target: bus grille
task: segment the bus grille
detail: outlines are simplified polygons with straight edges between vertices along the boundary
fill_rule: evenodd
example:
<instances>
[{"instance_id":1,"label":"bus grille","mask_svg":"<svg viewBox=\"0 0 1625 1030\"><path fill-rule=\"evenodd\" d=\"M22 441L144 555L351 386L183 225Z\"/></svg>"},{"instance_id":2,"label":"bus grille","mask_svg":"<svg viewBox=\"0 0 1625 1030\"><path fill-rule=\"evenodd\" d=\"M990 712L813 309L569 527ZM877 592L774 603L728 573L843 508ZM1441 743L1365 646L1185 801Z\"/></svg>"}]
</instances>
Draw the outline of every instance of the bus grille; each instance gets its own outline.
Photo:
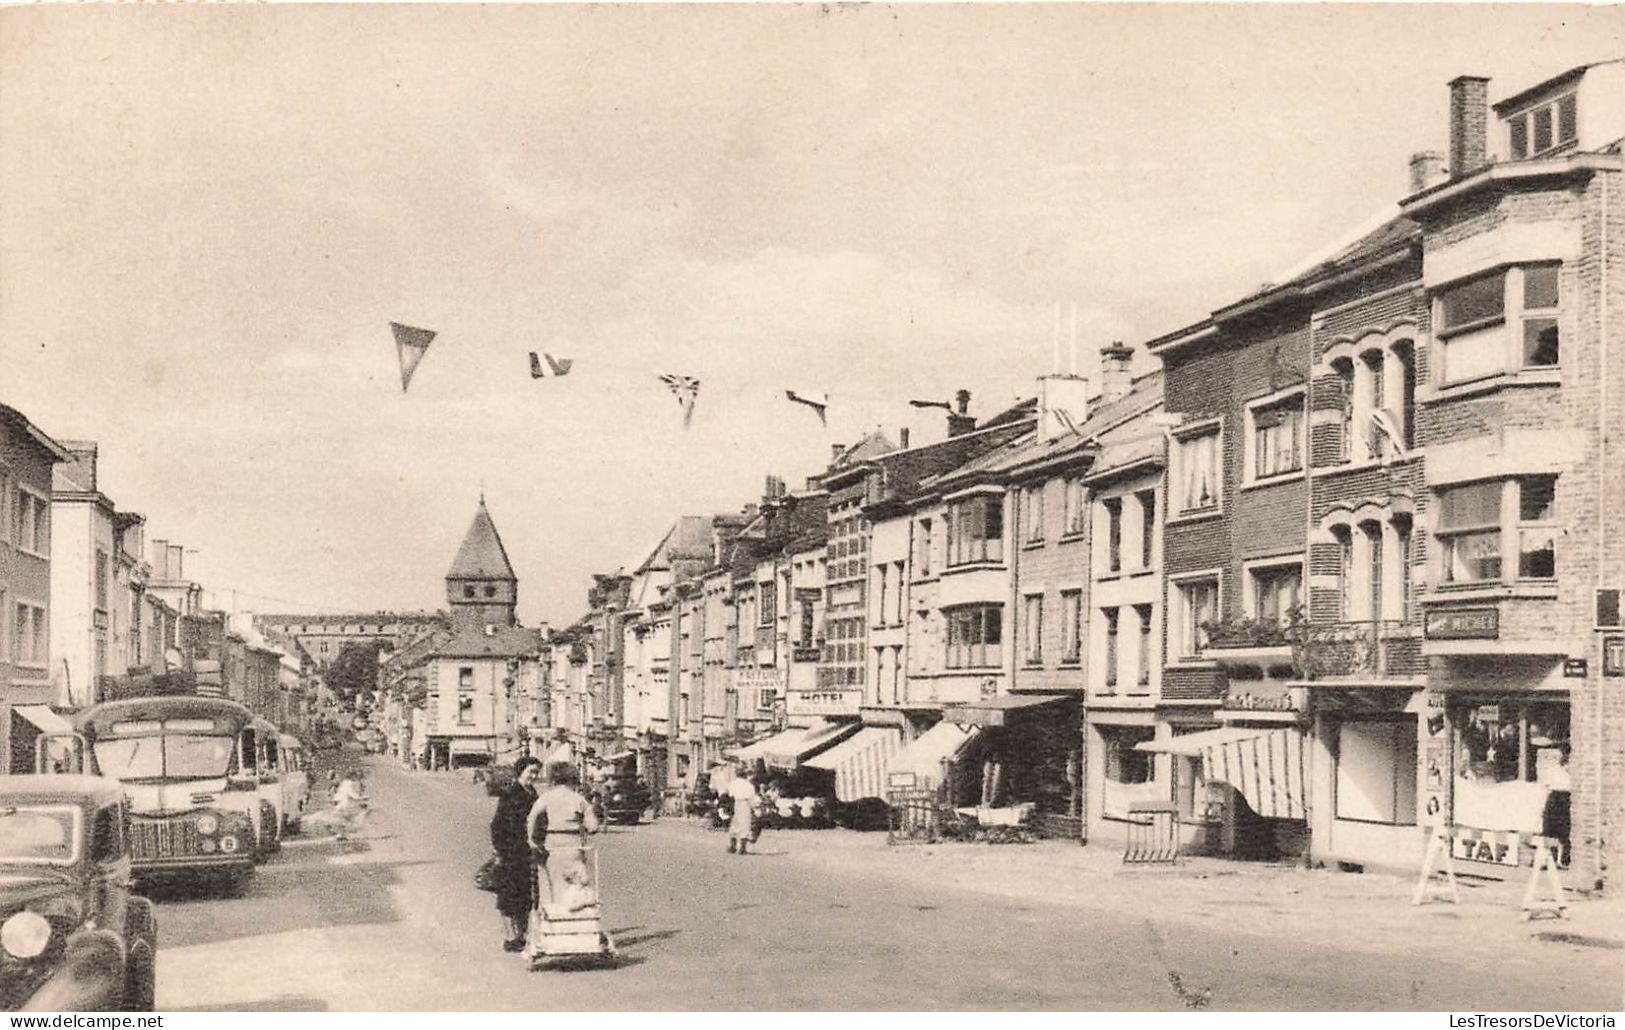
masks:
<instances>
[{"instance_id":1,"label":"bus grille","mask_svg":"<svg viewBox=\"0 0 1625 1030\"><path fill-rule=\"evenodd\" d=\"M201 839L192 818L169 820L132 820L132 859L137 862L203 854L199 843Z\"/></svg>"}]
</instances>

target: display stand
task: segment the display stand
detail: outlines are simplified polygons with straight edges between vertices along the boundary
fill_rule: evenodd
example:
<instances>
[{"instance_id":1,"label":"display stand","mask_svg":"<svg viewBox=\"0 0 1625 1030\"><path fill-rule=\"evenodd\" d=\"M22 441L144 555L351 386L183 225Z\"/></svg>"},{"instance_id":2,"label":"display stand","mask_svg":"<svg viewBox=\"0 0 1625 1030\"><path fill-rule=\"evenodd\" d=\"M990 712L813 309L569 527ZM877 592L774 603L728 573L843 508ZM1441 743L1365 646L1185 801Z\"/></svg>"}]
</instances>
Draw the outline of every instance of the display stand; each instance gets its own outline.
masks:
<instances>
[{"instance_id":1,"label":"display stand","mask_svg":"<svg viewBox=\"0 0 1625 1030\"><path fill-rule=\"evenodd\" d=\"M1538 916L1565 917L1566 905L1557 856L1558 842L1549 837L1534 837L1533 842L1536 856L1521 904L1523 920L1528 921ZM1542 895L1541 885L1543 877L1549 891Z\"/></svg>"},{"instance_id":2,"label":"display stand","mask_svg":"<svg viewBox=\"0 0 1625 1030\"><path fill-rule=\"evenodd\" d=\"M1460 904L1460 899L1449 837L1444 830L1436 830L1429 839L1419 877L1413 893L1412 904L1419 905L1431 900L1448 900L1453 904ZM1434 879L1435 873L1443 872L1443 882Z\"/></svg>"}]
</instances>

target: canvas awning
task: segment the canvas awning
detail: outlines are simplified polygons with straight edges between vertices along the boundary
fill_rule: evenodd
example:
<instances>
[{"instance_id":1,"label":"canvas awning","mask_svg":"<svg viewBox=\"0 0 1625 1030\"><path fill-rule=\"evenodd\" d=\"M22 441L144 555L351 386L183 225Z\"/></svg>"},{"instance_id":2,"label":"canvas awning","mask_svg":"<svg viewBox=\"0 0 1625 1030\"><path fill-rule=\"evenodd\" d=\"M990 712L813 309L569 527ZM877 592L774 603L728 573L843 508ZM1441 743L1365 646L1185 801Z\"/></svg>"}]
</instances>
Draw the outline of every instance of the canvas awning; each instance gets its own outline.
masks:
<instances>
[{"instance_id":1,"label":"canvas awning","mask_svg":"<svg viewBox=\"0 0 1625 1030\"><path fill-rule=\"evenodd\" d=\"M1075 695L1041 694L1003 694L985 698L979 701L944 711L946 718L963 725L980 726L1005 726L1011 713L1022 713L1041 706L1066 702L1079 703L1080 699Z\"/></svg>"},{"instance_id":2,"label":"canvas awning","mask_svg":"<svg viewBox=\"0 0 1625 1030\"><path fill-rule=\"evenodd\" d=\"M72 725L64 718L45 705L18 705L12 707L12 712L20 716L43 732L50 733L72 733Z\"/></svg>"},{"instance_id":3,"label":"canvas awning","mask_svg":"<svg viewBox=\"0 0 1625 1030\"><path fill-rule=\"evenodd\" d=\"M758 740L735 751L732 757L749 765L758 759L764 759L769 750L784 751L791 749L795 743L813 731L806 728L791 728Z\"/></svg>"},{"instance_id":4,"label":"canvas awning","mask_svg":"<svg viewBox=\"0 0 1625 1030\"><path fill-rule=\"evenodd\" d=\"M892 757L888 774L910 773L915 777L915 787L932 788L940 783L943 773L943 763L954 759L965 751L981 734L980 727L964 726L945 720L938 723Z\"/></svg>"},{"instance_id":5,"label":"canvas awning","mask_svg":"<svg viewBox=\"0 0 1625 1030\"><path fill-rule=\"evenodd\" d=\"M838 800L851 803L865 798L880 798L886 795L887 775L890 759L901 750L901 732L896 727L864 727L848 739L820 754L805 761L807 767L833 771L835 775L835 793Z\"/></svg>"},{"instance_id":6,"label":"canvas awning","mask_svg":"<svg viewBox=\"0 0 1625 1030\"><path fill-rule=\"evenodd\" d=\"M1157 741L1146 741L1135 745L1136 750L1201 757L1205 779L1227 783L1236 788L1259 817L1307 820L1307 765L1302 732L1296 728L1264 729L1236 727L1224 727Z\"/></svg>"},{"instance_id":7,"label":"canvas awning","mask_svg":"<svg viewBox=\"0 0 1625 1030\"><path fill-rule=\"evenodd\" d=\"M766 764L775 768L792 770L813 757L830 749L859 731L861 724L854 722L836 722L809 729L797 737L764 750L762 757Z\"/></svg>"}]
</instances>

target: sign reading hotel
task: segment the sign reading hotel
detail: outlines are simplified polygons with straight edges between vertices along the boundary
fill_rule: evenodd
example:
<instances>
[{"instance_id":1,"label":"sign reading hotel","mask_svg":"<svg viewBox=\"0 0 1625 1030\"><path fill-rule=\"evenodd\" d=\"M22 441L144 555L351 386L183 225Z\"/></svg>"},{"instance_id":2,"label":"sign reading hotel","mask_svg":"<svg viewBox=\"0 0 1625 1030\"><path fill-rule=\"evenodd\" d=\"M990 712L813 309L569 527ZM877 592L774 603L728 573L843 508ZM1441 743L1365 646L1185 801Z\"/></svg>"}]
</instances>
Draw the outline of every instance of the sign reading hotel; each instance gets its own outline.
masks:
<instances>
[{"instance_id":1,"label":"sign reading hotel","mask_svg":"<svg viewBox=\"0 0 1625 1030\"><path fill-rule=\"evenodd\" d=\"M1427 611L1424 624L1424 636L1428 639L1497 639L1499 631L1499 610L1492 608L1477 609L1436 609Z\"/></svg>"},{"instance_id":2,"label":"sign reading hotel","mask_svg":"<svg viewBox=\"0 0 1625 1030\"><path fill-rule=\"evenodd\" d=\"M789 691L786 696L786 713L792 717L804 715L858 715L864 692L860 689L848 689L827 688L807 691Z\"/></svg>"}]
</instances>

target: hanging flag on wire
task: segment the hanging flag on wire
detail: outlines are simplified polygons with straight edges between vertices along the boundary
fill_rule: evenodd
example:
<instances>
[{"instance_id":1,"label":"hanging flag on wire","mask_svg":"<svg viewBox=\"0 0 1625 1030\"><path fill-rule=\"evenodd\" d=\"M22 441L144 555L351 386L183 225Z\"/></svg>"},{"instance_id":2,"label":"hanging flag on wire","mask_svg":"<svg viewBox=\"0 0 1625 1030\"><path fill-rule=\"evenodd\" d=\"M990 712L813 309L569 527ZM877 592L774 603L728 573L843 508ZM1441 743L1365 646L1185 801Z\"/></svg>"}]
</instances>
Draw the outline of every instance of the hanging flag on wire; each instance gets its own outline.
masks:
<instances>
[{"instance_id":1,"label":"hanging flag on wire","mask_svg":"<svg viewBox=\"0 0 1625 1030\"><path fill-rule=\"evenodd\" d=\"M684 375L667 373L658 377L670 390L682 408L684 415L683 423L685 430L690 426L694 407L700 385L700 379Z\"/></svg>"},{"instance_id":2,"label":"hanging flag on wire","mask_svg":"<svg viewBox=\"0 0 1625 1030\"><path fill-rule=\"evenodd\" d=\"M569 374L573 363L573 359L563 358L556 359L550 354L544 353L539 357L537 352L529 352L531 377L537 379L548 377L561 377ZM541 361L545 358L545 366Z\"/></svg>"},{"instance_id":3,"label":"hanging flag on wire","mask_svg":"<svg viewBox=\"0 0 1625 1030\"><path fill-rule=\"evenodd\" d=\"M789 401L804 405L814 410L823 425L827 425L827 410L829 403L828 394L816 394L809 391L785 390L786 396Z\"/></svg>"},{"instance_id":4,"label":"hanging flag on wire","mask_svg":"<svg viewBox=\"0 0 1625 1030\"><path fill-rule=\"evenodd\" d=\"M423 358L430 343L436 337L436 332L409 326L394 322L390 322L397 347L403 393L407 391L410 380L416 368Z\"/></svg>"}]
</instances>

